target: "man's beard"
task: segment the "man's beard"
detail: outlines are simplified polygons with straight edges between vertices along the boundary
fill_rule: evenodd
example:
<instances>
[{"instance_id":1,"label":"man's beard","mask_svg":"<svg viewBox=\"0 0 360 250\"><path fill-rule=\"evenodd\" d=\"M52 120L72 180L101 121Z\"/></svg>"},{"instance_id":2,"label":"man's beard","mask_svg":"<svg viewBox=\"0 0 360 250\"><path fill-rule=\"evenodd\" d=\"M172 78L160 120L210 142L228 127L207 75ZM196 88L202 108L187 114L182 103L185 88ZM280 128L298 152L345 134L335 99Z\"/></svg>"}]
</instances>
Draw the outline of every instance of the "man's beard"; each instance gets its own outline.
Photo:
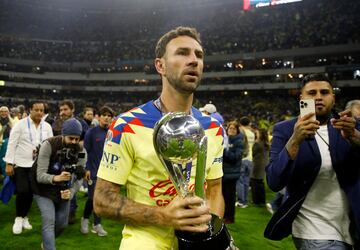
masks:
<instances>
[{"instance_id":1,"label":"man's beard","mask_svg":"<svg viewBox=\"0 0 360 250\"><path fill-rule=\"evenodd\" d=\"M167 77L168 81L172 87L182 94L193 94L196 90L200 84L200 78L197 79L199 80L192 82L186 82L182 80L181 81L181 78L170 77Z\"/></svg>"},{"instance_id":2,"label":"man's beard","mask_svg":"<svg viewBox=\"0 0 360 250\"><path fill-rule=\"evenodd\" d=\"M320 122L320 125L322 125L326 124L331 117L331 113L325 113L327 114L320 115L316 115L316 119Z\"/></svg>"},{"instance_id":3,"label":"man's beard","mask_svg":"<svg viewBox=\"0 0 360 250\"><path fill-rule=\"evenodd\" d=\"M65 142L64 147L69 148L76 152L80 152L80 146L77 142L76 144L70 143L66 143Z\"/></svg>"}]
</instances>

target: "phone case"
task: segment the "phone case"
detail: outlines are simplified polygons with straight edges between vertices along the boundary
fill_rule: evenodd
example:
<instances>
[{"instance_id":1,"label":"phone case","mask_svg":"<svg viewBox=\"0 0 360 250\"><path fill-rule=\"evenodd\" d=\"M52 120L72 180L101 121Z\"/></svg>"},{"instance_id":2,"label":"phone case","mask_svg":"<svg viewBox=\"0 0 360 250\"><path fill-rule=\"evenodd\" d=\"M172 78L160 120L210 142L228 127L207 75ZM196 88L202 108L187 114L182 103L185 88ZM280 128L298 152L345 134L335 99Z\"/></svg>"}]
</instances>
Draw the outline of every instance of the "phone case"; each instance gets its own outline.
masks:
<instances>
[{"instance_id":1,"label":"phone case","mask_svg":"<svg viewBox=\"0 0 360 250\"><path fill-rule=\"evenodd\" d=\"M301 118L307 114L311 113L315 113L315 101L312 99L304 99L299 101L300 113ZM316 120L316 116L315 115L311 118L314 120Z\"/></svg>"}]
</instances>

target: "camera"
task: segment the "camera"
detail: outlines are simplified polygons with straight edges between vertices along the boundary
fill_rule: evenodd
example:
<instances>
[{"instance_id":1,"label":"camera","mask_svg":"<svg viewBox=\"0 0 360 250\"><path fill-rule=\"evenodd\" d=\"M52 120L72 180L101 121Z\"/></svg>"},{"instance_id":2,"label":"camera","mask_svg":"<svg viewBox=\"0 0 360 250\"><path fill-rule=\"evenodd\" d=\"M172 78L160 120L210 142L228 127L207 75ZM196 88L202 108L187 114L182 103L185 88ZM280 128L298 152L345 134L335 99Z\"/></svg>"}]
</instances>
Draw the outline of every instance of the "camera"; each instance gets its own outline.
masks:
<instances>
[{"instance_id":1,"label":"camera","mask_svg":"<svg viewBox=\"0 0 360 250\"><path fill-rule=\"evenodd\" d=\"M77 165L77 164L80 158L81 159L85 157L85 153L81 153L80 150L80 146L76 144L63 148L58 151L58 155L59 163L64 167L62 167L60 172L64 171L69 172L73 175L73 172L78 180L82 179L85 175L86 171L85 170L82 166Z\"/></svg>"},{"instance_id":2,"label":"camera","mask_svg":"<svg viewBox=\"0 0 360 250\"><path fill-rule=\"evenodd\" d=\"M72 165L68 164L65 164L63 168L63 172L64 171L68 172L72 174L74 173L76 177L79 181L81 179L85 176L86 172L85 169L81 166L73 164Z\"/></svg>"},{"instance_id":3,"label":"camera","mask_svg":"<svg viewBox=\"0 0 360 250\"><path fill-rule=\"evenodd\" d=\"M62 149L58 151L58 155L59 161L61 164L68 164L72 165L77 163L79 159L80 153L80 148L78 145L74 145L74 146L62 148Z\"/></svg>"}]
</instances>

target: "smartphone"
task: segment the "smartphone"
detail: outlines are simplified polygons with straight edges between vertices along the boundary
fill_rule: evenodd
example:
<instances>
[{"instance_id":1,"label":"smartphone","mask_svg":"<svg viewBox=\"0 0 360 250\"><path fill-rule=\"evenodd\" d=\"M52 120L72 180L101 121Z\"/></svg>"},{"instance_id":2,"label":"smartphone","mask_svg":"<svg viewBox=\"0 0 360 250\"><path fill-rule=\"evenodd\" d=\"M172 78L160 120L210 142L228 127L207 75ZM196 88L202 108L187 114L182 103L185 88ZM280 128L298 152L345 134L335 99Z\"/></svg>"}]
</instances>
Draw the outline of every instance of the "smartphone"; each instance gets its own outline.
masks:
<instances>
[{"instance_id":1,"label":"smartphone","mask_svg":"<svg viewBox=\"0 0 360 250\"><path fill-rule=\"evenodd\" d=\"M314 115L310 118L315 121L316 120L315 109L315 101L312 99L303 99L299 101L300 113L300 117L306 116L305 115L310 113L314 113Z\"/></svg>"},{"instance_id":2,"label":"smartphone","mask_svg":"<svg viewBox=\"0 0 360 250\"><path fill-rule=\"evenodd\" d=\"M336 119L340 119L340 117L338 113L334 107L331 111L332 115L332 117Z\"/></svg>"}]
</instances>

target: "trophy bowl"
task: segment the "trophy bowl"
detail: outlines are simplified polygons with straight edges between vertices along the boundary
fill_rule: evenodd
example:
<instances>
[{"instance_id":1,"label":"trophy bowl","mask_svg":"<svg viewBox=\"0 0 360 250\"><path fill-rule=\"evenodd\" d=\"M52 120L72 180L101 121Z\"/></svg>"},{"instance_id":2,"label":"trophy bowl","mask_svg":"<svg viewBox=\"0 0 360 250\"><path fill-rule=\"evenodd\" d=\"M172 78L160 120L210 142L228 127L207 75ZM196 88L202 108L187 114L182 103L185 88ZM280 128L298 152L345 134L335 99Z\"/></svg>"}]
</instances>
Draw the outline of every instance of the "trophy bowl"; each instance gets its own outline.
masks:
<instances>
[{"instance_id":1,"label":"trophy bowl","mask_svg":"<svg viewBox=\"0 0 360 250\"><path fill-rule=\"evenodd\" d=\"M204 136L204 131L197 119L184 113L178 112L180 113L171 113L159 121L158 125L155 130L154 145L157 152L159 154L166 160L170 161L174 163L186 163L191 161L195 159L199 150L200 141Z\"/></svg>"}]
</instances>

